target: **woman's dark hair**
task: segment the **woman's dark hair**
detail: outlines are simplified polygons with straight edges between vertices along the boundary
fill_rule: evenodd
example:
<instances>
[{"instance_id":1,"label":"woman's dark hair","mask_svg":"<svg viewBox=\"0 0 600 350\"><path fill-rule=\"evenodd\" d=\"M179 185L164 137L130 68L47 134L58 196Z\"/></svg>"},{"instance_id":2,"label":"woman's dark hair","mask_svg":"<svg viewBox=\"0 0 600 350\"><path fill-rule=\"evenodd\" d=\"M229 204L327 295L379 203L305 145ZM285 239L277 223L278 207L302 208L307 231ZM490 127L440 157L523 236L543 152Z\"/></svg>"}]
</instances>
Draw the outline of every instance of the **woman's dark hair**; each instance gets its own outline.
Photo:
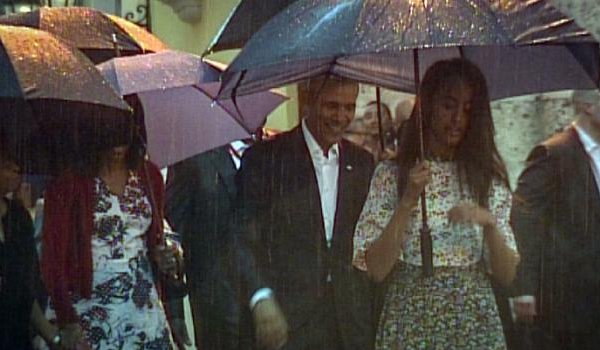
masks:
<instances>
[{"instance_id":1,"label":"woman's dark hair","mask_svg":"<svg viewBox=\"0 0 600 350\"><path fill-rule=\"evenodd\" d=\"M18 158L11 152L10 152L4 148L5 147L0 146L0 165L2 165L6 163L12 163L19 164L18 162Z\"/></svg>"},{"instance_id":2,"label":"woman's dark hair","mask_svg":"<svg viewBox=\"0 0 600 350\"><path fill-rule=\"evenodd\" d=\"M469 125L465 137L457 148L454 159L458 167L459 182L462 186L466 183L468 189L480 206L487 207L490 188L493 178L508 186L508 178L506 168L496 147L494 140L494 126L491 113L488 90L485 78L477 66L465 59L453 59L435 62L428 70L423 78L413 110L409 119L403 124L398 133L398 145L399 153L397 159L399 167L398 180L398 191L401 198L406 186L409 172L419 158L420 146L417 114L422 113L423 123L423 134L426 139L429 135L428 130L435 121L434 108L436 95L450 84L458 82L464 82L472 89L473 93L471 104ZM431 155L427 147L427 139L424 140L426 158Z\"/></svg>"},{"instance_id":3,"label":"woman's dark hair","mask_svg":"<svg viewBox=\"0 0 600 350\"><path fill-rule=\"evenodd\" d=\"M111 151L113 147L124 145L128 145L127 164L128 169L135 170L141 166L144 160L146 151L146 134L144 125L144 113L142 105L137 95L127 95L123 97L133 110L132 116L123 121L120 125L114 125L104 128L95 131L94 140L102 140L102 143L96 143L85 146L86 150L86 158L78 164L78 171L83 174L89 176L98 176L103 159L107 153Z\"/></svg>"}]
</instances>

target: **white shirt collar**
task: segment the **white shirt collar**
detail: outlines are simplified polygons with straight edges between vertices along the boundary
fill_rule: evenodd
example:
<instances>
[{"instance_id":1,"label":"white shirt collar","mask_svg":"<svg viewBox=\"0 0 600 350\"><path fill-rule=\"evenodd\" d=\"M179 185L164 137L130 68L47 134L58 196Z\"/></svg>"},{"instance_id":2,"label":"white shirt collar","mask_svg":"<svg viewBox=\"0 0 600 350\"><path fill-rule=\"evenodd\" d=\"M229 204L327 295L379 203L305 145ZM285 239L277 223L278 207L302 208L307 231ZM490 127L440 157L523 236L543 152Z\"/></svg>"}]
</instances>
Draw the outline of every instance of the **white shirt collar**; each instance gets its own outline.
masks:
<instances>
[{"instance_id":1,"label":"white shirt collar","mask_svg":"<svg viewBox=\"0 0 600 350\"><path fill-rule=\"evenodd\" d=\"M235 151L241 154L244 151L251 146L247 143L241 140L237 140L232 142L231 141L230 145Z\"/></svg>"},{"instance_id":2,"label":"white shirt collar","mask_svg":"<svg viewBox=\"0 0 600 350\"><path fill-rule=\"evenodd\" d=\"M305 142L307 146L312 157L316 156L321 158L325 158L323 150L316 140L306 124L306 120L302 118L301 126ZM337 159L339 154L339 143L336 143L329 148L328 153L327 159Z\"/></svg>"},{"instance_id":3,"label":"white shirt collar","mask_svg":"<svg viewBox=\"0 0 600 350\"><path fill-rule=\"evenodd\" d=\"M230 143L230 147L228 151L234 164L237 170L238 168L238 171L241 165L241 158L245 150L250 147L250 144L240 140L238 140Z\"/></svg>"}]
</instances>

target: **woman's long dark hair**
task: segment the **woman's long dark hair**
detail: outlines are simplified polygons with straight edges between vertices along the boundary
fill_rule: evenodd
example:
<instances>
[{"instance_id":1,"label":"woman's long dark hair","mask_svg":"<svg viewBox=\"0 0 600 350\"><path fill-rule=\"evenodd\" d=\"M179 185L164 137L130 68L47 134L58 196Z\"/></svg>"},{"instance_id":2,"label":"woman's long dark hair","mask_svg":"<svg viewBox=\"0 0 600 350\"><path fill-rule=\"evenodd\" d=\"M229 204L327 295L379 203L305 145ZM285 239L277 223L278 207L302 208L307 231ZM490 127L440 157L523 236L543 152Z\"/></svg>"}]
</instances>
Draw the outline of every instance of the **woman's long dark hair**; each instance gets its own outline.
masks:
<instances>
[{"instance_id":1,"label":"woman's long dark hair","mask_svg":"<svg viewBox=\"0 0 600 350\"><path fill-rule=\"evenodd\" d=\"M95 143L86 145L86 156L76 167L79 173L86 176L94 177L98 175L105 155L114 147L124 145L129 145L126 162L128 170L137 170L143 163L146 150L146 134L144 120L144 111L141 103L137 95L127 95L123 98L130 106L133 111L132 117L122 121L121 125L114 125L111 127L96 130L93 139L103 141L100 143Z\"/></svg>"},{"instance_id":2,"label":"woman's long dark hair","mask_svg":"<svg viewBox=\"0 0 600 350\"><path fill-rule=\"evenodd\" d=\"M471 104L469 125L465 137L457 148L454 159L458 167L459 182L462 186L466 183L468 189L480 206L487 207L490 187L493 179L500 181L508 187L508 178L506 168L499 154L494 141L494 125L492 119L487 85L483 75L477 66L465 59L452 59L435 62L427 71L422 81L417 99L410 118L403 124L398 133L398 141L399 153L397 159L399 167L398 178L398 192L401 198L406 186L410 169L414 166L419 157L420 143L417 117L420 107L423 120L423 134L425 138L432 134L427 131L435 121L434 110L435 99L438 92L455 82L464 82L473 90L473 98ZM427 148L428 142L424 140L426 157L431 153Z\"/></svg>"}]
</instances>

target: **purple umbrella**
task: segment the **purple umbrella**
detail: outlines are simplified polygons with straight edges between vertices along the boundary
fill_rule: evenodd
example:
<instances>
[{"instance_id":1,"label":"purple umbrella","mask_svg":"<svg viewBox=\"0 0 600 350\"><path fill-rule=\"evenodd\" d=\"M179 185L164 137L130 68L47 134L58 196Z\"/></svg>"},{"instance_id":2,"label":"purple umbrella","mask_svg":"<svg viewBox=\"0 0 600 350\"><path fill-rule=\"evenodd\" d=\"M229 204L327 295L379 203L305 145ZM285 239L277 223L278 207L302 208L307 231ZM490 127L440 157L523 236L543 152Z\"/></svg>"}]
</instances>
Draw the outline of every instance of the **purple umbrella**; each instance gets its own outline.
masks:
<instances>
[{"instance_id":1,"label":"purple umbrella","mask_svg":"<svg viewBox=\"0 0 600 350\"><path fill-rule=\"evenodd\" d=\"M287 99L284 95L272 92L261 92L237 99L236 104L231 101L215 101L215 97L220 88L219 77L224 66L192 54L172 51L165 51L160 53L116 58L96 66L104 76L121 95L137 94L143 106L147 136L149 157L160 167L164 167L205 151L225 144L237 139L247 138L263 125L268 114Z\"/></svg>"}]
</instances>

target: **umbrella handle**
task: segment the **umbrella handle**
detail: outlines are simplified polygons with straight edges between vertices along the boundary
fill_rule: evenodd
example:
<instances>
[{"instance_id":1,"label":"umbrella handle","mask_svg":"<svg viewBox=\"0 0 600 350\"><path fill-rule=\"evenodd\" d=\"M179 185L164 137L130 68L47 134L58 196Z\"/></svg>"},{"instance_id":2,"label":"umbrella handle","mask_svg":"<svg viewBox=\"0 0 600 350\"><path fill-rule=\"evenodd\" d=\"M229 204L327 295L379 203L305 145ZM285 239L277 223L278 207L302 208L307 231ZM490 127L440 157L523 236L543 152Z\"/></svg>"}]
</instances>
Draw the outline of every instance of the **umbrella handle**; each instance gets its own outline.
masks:
<instances>
[{"instance_id":1,"label":"umbrella handle","mask_svg":"<svg viewBox=\"0 0 600 350\"><path fill-rule=\"evenodd\" d=\"M118 57L122 56L121 55L120 49L118 45L118 42L117 37L115 33L112 33L112 39L113 47L115 52L115 56Z\"/></svg>"},{"instance_id":2,"label":"umbrella handle","mask_svg":"<svg viewBox=\"0 0 600 350\"><path fill-rule=\"evenodd\" d=\"M421 195L421 203L422 225L420 232L421 258L422 260L422 272L424 277L429 277L433 276L433 262L432 243L431 230L428 224L428 220L426 198L426 193L424 189ZM425 161L425 152L423 128L422 108L419 104L417 107L417 118L419 137L419 150L420 152L419 157L421 161ZM418 49L413 49L413 60L414 76L417 95L416 103L420 104L421 100L419 96L420 77Z\"/></svg>"},{"instance_id":3,"label":"umbrella handle","mask_svg":"<svg viewBox=\"0 0 600 350\"><path fill-rule=\"evenodd\" d=\"M376 99L377 109L378 129L379 137L380 149L382 153L385 151L384 135L383 131L382 118L381 97L381 93L380 88L378 85L376 88Z\"/></svg>"},{"instance_id":4,"label":"umbrella handle","mask_svg":"<svg viewBox=\"0 0 600 350\"><path fill-rule=\"evenodd\" d=\"M420 241L422 264L422 272L424 277L433 277L433 259L431 230L428 224L427 216L426 197L425 191L421 195L422 224L420 231Z\"/></svg>"}]
</instances>

